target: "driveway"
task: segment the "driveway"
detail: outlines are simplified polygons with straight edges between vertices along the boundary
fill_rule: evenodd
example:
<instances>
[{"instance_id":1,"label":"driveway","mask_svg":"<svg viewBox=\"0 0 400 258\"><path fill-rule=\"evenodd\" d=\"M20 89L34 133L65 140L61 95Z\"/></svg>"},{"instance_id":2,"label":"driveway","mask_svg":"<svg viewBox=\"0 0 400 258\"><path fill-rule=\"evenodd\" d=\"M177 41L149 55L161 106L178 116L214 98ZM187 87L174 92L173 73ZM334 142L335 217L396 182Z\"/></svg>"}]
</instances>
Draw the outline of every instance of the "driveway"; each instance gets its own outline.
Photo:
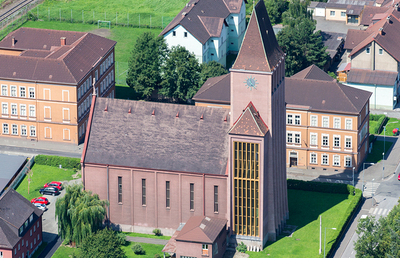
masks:
<instances>
[{"instance_id":1,"label":"driveway","mask_svg":"<svg viewBox=\"0 0 400 258\"><path fill-rule=\"evenodd\" d=\"M347 34L348 29L361 29L365 27L361 25L360 26L352 25L348 25L343 21L329 21L325 20L325 17L315 17L314 15L313 19L317 21L316 28L316 30L318 30L330 32L342 33Z\"/></svg>"}]
</instances>

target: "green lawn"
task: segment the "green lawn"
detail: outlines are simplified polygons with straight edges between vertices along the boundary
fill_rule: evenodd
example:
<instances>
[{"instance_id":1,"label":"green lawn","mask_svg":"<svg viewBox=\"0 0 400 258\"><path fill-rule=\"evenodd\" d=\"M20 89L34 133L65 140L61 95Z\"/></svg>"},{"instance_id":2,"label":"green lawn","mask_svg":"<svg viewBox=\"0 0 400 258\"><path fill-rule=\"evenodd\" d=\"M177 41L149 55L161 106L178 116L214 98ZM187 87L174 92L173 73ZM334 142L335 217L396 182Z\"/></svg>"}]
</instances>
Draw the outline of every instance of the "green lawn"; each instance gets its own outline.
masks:
<instances>
[{"instance_id":1,"label":"green lawn","mask_svg":"<svg viewBox=\"0 0 400 258\"><path fill-rule=\"evenodd\" d=\"M133 237L141 237L146 238L161 239L168 240L172 237L170 236L156 236L153 234L146 234L131 232L124 232L125 235Z\"/></svg>"},{"instance_id":2,"label":"green lawn","mask_svg":"<svg viewBox=\"0 0 400 258\"><path fill-rule=\"evenodd\" d=\"M298 226L292 237L280 236L276 242L267 244L266 248L261 252L248 252L251 258L259 258L268 256L275 257L322 257L319 254L319 215L322 215L322 222L323 232L325 227L332 228L337 228L337 230L327 230L326 240L327 240L326 250L327 254L334 240L342 229L338 228L343 217L354 196L342 194L321 193L296 190L288 190L289 208L289 219L286 224ZM324 238L324 231L322 234Z\"/></svg>"},{"instance_id":3,"label":"green lawn","mask_svg":"<svg viewBox=\"0 0 400 258\"><path fill-rule=\"evenodd\" d=\"M43 241L41 245L40 246L31 257L31 258L35 258L39 257L46 247L47 245L47 243Z\"/></svg>"},{"instance_id":4,"label":"green lawn","mask_svg":"<svg viewBox=\"0 0 400 258\"><path fill-rule=\"evenodd\" d=\"M385 147L385 156L387 156L388 152L388 151L391 147L393 143L388 141L387 140L384 144L384 141L375 141L373 144L372 150L370 154L368 154L368 156L366 160L366 162L372 163L376 163L381 161L382 159L382 154L384 151L384 145Z\"/></svg>"},{"instance_id":5,"label":"green lawn","mask_svg":"<svg viewBox=\"0 0 400 258\"><path fill-rule=\"evenodd\" d=\"M180 11L189 0L172 0L168 1L152 0L143 1L141 0L119 0L115 1L99 0L85 0L63 1L47 0L42 4L36 9L32 10L31 13L35 15L39 14L39 19L49 19L62 20L71 20L71 15L73 21L83 21L88 22L101 20L110 21L114 24L114 23L139 25L139 13L140 15L140 25L150 25L150 15L152 26L161 26L162 20L165 27Z\"/></svg>"},{"instance_id":6,"label":"green lawn","mask_svg":"<svg viewBox=\"0 0 400 258\"><path fill-rule=\"evenodd\" d=\"M387 136L393 136L393 129L396 128L400 128L400 120L395 118L389 118L389 119L386 124L386 131L385 133L383 129L382 132L379 134L383 136L385 134Z\"/></svg>"},{"instance_id":7,"label":"green lawn","mask_svg":"<svg viewBox=\"0 0 400 258\"><path fill-rule=\"evenodd\" d=\"M31 169L33 174L31 178L31 182L29 187L30 191L28 195L28 177L26 176L21 182L16 189L16 191L29 200L36 197L40 196L39 189L42 188L45 183L52 181L68 181L73 179L72 175L76 173L71 169L60 169L56 167L34 164Z\"/></svg>"},{"instance_id":8,"label":"green lawn","mask_svg":"<svg viewBox=\"0 0 400 258\"><path fill-rule=\"evenodd\" d=\"M75 253L79 253L78 252L79 249L70 247L63 245L61 245L53 255L52 258L67 258L71 256Z\"/></svg>"},{"instance_id":9,"label":"green lawn","mask_svg":"<svg viewBox=\"0 0 400 258\"><path fill-rule=\"evenodd\" d=\"M133 257L138 258L154 258L154 255L157 253L161 255L162 258L163 256L162 250L164 246L165 245L159 245L143 243L140 243L145 251L145 254L143 255L136 255L132 250L132 246L136 243L132 242L128 242L130 243L126 246L122 246L122 248L127 256L129 258Z\"/></svg>"}]
</instances>

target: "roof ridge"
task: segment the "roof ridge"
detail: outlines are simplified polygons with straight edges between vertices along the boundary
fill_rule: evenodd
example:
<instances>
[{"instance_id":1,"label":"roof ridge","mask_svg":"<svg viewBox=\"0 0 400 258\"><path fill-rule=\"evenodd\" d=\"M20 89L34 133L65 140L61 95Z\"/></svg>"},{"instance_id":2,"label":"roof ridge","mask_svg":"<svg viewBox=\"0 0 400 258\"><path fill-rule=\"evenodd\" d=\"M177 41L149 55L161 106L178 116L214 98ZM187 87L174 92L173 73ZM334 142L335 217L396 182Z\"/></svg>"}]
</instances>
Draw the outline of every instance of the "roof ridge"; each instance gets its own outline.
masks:
<instances>
[{"instance_id":1,"label":"roof ridge","mask_svg":"<svg viewBox=\"0 0 400 258\"><path fill-rule=\"evenodd\" d=\"M64 59L62 59L58 61L61 61L63 63L66 68L67 71L71 76L75 82L76 84L77 82L77 81L75 77L73 75L65 62L65 60Z\"/></svg>"},{"instance_id":2,"label":"roof ridge","mask_svg":"<svg viewBox=\"0 0 400 258\"><path fill-rule=\"evenodd\" d=\"M358 111L354 104L343 90L342 87L342 85L339 85L341 84L336 82L336 84L337 86L344 95L346 99L350 102L351 106L353 107L355 111Z\"/></svg>"},{"instance_id":3,"label":"roof ridge","mask_svg":"<svg viewBox=\"0 0 400 258\"><path fill-rule=\"evenodd\" d=\"M202 17L206 17L205 16L201 16L197 15L198 18L203 26L206 30L210 37L211 37L211 34L207 27L204 23Z\"/></svg>"},{"instance_id":4,"label":"roof ridge","mask_svg":"<svg viewBox=\"0 0 400 258\"><path fill-rule=\"evenodd\" d=\"M265 48L264 41L262 40L263 38L262 34L261 36L261 31L257 16L257 12L252 11L255 13L256 23L257 21L258 32L260 36L261 42L263 47L262 48L264 53L264 57L267 65L270 71L272 71L272 70L268 61L267 54Z\"/></svg>"},{"instance_id":5,"label":"roof ridge","mask_svg":"<svg viewBox=\"0 0 400 258\"><path fill-rule=\"evenodd\" d=\"M205 89L201 92L199 93L202 94L215 86L215 84L219 83L221 80L225 79L226 75L230 75L230 73L229 73L219 76L213 77L211 78L215 78L222 77L218 79L214 84L210 85L211 86Z\"/></svg>"}]
</instances>

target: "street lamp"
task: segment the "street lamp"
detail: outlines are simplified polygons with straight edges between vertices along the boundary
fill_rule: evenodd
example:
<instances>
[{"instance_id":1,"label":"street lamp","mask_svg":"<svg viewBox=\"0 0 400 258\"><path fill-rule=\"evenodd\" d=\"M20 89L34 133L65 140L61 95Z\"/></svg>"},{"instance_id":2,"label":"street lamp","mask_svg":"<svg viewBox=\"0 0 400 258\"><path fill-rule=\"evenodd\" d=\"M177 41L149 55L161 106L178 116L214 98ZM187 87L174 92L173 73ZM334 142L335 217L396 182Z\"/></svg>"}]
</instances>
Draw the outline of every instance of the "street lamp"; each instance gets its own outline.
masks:
<instances>
[{"instance_id":1,"label":"street lamp","mask_svg":"<svg viewBox=\"0 0 400 258\"><path fill-rule=\"evenodd\" d=\"M371 165L375 165L375 163L363 163L363 169L362 184L362 194L364 191L364 180L365 168L365 164Z\"/></svg>"},{"instance_id":2,"label":"street lamp","mask_svg":"<svg viewBox=\"0 0 400 258\"><path fill-rule=\"evenodd\" d=\"M327 227L325 227L325 231L324 242L324 258L326 257L326 231ZM336 228L327 228L329 229L336 230Z\"/></svg>"},{"instance_id":3,"label":"street lamp","mask_svg":"<svg viewBox=\"0 0 400 258\"><path fill-rule=\"evenodd\" d=\"M319 250L319 254L321 254L322 250L321 244L322 240L321 242L322 236L322 219L320 214L320 241Z\"/></svg>"},{"instance_id":4,"label":"street lamp","mask_svg":"<svg viewBox=\"0 0 400 258\"><path fill-rule=\"evenodd\" d=\"M353 179L353 183L352 181L353 188L354 186L354 172L355 168L354 166L352 170L353 174L352 172Z\"/></svg>"},{"instance_id":5,"label":"street lamp","mask_svg":"<svg viewBox=\"0 0 400 258\"><path fill-rule=\"evenodd\" d=\"M384 161L384 157L385 153L383 151L382 155L383 157L382 161L383 163L382 176L382 181L384 178L384 168L385 170Z\"/></svg>"}]
</instances>

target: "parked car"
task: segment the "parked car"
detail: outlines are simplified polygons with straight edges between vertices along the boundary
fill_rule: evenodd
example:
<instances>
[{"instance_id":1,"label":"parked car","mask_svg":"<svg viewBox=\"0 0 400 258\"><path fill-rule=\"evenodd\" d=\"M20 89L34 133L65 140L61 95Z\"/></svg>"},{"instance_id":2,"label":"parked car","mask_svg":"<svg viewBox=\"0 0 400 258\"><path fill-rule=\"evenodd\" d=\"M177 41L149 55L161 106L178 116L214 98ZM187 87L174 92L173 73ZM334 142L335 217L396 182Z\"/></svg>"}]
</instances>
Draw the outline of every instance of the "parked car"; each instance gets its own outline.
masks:
<instances>
[{"instance_id":1,"label":"parked car","mask_svg":"<svg viewBox=\"0 0 400 258\"><path fill-rule=\"evenodd\" d=\"M400 182L400 174L399 172L398 179Z\"/></svg>"},{"instance_id":2,"label":"parked car","mask_svg":"<svg viewBox=\"0 0 400 258\"><path fill-rule=\"evenodd\" d=\"M57 190L62 190L63 188L62 184L61 182L53 181L48 183L47 183L43 186L44 188L49 187L56 187L59 189Z\"/></svg>"},{"instance_id":3,"label":"parked car","mask_svg":"<svg viewBox=\"0 0 400 258\"><path fill-rule=\"evenodd\" d=\"M46 211L47 211L47 209L46 205L39 203L34 203L35 206L41 210Z\"/></svg>"},{"instance_id":4,"label":"parked car","mask_svg":"<svg viewBox=\"0 0 400 258\"><path fill-rule=\"evenodd\" d=\"M33 198L31 201L31 203L38 203L48 205L50 203L47 198L43 197L36 197L38 198Z\"/></svg>"},{"instance_id":5,"label":"parked car","mask_svg":"<svg viewBox=\"0 0 400 258\"><path fill-rule=\"evenodd\" d=\"M56 195L60 194L60 192L58 188L56 187L44 187L46 188L42 188L39 190L40 194L47 194L55 196Z\"/></svg>"}]
</instances>

